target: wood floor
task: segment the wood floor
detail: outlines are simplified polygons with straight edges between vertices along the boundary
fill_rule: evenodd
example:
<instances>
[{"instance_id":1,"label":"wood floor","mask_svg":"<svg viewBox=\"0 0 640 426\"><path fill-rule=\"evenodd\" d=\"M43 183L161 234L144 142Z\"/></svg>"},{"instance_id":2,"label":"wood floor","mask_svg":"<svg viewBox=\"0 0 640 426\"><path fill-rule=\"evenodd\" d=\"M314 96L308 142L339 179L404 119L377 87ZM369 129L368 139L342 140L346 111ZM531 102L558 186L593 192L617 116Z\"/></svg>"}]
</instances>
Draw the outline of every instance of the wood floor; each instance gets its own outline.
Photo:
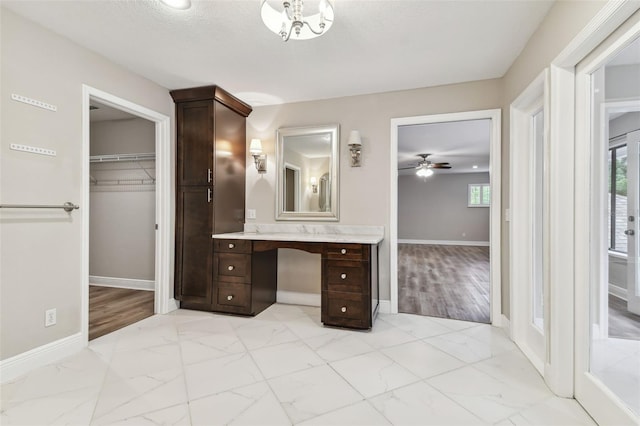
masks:
<instances>
[{"instance_id":1,"label":"wood floor","mask_svg":"<svg viewBox=\"0 0 640 426\"><path fill-rule=\"evenodd\" d=\"M124 289L89 285L89 341L139 321L154 314L154 291Z\"/></svg>"},{"instance_id":2,"label":"wood floor","mask_svg":"<svg viewBox=\"0 0 640 426\"><path fill-rule=\"evenodd\" d=\"M399 295L398 308L400 312L486 323L490 323L490 276L489 247L430 245L406 244L398 244L398 281Z\"/></svg>"},{"instance_id":3,"label":"wood floor","mask_svg":"<svg viewBox=\"0 0 640 426\"><path fill-rule=\"evenodd\" d=\"M627 307L627 302L624 300L610 294L608 300L609 308L609 336L612 337L637 340L640 340L640 316L628 312Z\"/></svg>"}]
</instances>

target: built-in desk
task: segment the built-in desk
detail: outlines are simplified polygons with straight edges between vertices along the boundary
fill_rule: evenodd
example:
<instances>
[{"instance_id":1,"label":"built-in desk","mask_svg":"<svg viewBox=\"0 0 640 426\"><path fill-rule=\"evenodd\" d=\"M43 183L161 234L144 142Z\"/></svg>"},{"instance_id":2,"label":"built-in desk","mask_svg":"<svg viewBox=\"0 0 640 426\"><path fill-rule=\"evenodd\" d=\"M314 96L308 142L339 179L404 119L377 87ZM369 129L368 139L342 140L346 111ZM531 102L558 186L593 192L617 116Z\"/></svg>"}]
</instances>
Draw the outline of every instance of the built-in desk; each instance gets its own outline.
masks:
<instances>
[{"instance_id":1,"label":"built-in desk","mask_svg":"<svg viewBox=\"0 0 640 426\"><path fill-rule=\"evenodd\" d=\"M305 232L245 232L213 235L214 264L213 271L214 286L212 311L249 315L255 315L276 302L278 254L278 248L296 249L321 254L321 320L326 325L363 329L371 328L378 311L379 302L378 247L383 238L382 227L367 227L363 229L378 232L369 234L361 233L327 232L321 233ZM315 229L307 226L301 230ZM354 230L353 226L344 230ZM334 231L340 228L333 226Z\"/></svg>"}]
</instances>

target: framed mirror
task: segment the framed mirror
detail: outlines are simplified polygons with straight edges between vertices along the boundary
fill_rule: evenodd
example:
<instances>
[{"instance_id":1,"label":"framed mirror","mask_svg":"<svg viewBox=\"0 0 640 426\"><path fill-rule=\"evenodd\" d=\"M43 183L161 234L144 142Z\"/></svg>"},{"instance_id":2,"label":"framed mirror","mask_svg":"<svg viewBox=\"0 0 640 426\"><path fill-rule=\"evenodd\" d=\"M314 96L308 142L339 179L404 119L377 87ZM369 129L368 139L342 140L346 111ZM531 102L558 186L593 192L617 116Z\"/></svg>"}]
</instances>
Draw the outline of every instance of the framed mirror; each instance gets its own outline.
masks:
<instances>
[{"instance_id":1,"label":"framed mirror","mask_svg":"<svg viewBox=\"0 0 640 426\"><path fill-rule=\"evenodd\" d=\"M338 213L339 187L338 183L339 141L339 124L308 127L281 128L276 131L277 140L277 159L276 220L321 221L338 221Z\"/></svg>"}]
</instances>

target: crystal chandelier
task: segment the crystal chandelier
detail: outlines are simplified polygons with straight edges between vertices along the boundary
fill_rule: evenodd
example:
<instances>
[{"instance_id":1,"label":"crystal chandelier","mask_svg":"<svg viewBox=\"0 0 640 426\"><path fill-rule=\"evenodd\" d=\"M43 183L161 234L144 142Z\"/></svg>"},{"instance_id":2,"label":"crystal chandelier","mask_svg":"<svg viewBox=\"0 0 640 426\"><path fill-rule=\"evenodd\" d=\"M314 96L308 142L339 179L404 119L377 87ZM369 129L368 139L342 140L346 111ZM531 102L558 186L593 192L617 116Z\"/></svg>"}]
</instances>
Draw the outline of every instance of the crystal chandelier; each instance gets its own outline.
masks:
<instances>
[{"instance_id":1,"label":"crystal chandelier","mask_svg":"<svg viewBox=\"0 0 640 426\"><path fill-rule=\"evenodd\" d=\"M278 11L269 4L269 0L262 0L261 13L262 20L271 31L281 36L285 42L292 38L295 40L305 40L317 37L327 32L333 23L334 15L333 8L329 0L320 0L318 8L318 13L304 17L304 0L286 0L282 1L282 10Z\"/></svg>"}]
</instances>

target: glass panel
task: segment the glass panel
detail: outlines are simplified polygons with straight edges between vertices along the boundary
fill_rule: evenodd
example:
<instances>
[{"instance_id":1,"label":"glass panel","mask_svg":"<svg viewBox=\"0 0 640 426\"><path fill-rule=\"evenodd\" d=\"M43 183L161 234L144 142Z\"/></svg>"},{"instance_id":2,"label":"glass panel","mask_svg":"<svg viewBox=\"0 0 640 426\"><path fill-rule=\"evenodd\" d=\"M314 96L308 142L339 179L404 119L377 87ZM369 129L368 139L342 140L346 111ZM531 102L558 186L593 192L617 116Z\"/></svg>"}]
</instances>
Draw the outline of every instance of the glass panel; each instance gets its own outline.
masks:
<instances>
[{"instance_id":1,"label":"glass panel","mask_svg":"<svg viewBox=\"0 0 640 426\"><path fill-rule=\"evenodd\" d=\"M490 205L490 186L488 185L483 185L482 190L482 204L486 205Z\"/></svg>"},{"instance_id":2,"label":"glass panel","mask_svg":"<svg viewBox=\"0 0 640 426\"><path fill-rule=\"evenodd\" d=\"M539 331L543 332L544 328L544 259L543 255L544 239L544 212L545 208L544 171L544 111L541 110L532 117L532 128L533 132L532 136L534 153L533 158L534 165L533 169L534 189L533 234L533 276L531 318L532 323Z\"/></svg>"},{"instance_id":3,"label":"glass panel","mask_svg":"<svg viewBox=\"0 0 640 426\"><path fill-rule=\"evenodd\" d=\"M595 223L601 223L603 230L590 237L601 243L593 249L601 263L594 265L603 272L595 274L590 285L590 372L624 404L636 414L640 414L640 315L633 314L633 295L627 289L638 281L638 198L640 194L639 174L640 160L638 152L637 124L640 108L617 100L635 97L631 81L623 78L621 72L632 67L640 68L640 41L637 40L620 53L620 60L614 59L592 74L592 98L594 150L593 174L602 183L594 185L593 199L607 202L607 207L596 202L592 213ZM607 218L601 217L607 210Z\"/></svg>"},{"instance_id":4,"label":"glass panel","mask_svg":"<svg viewBox=\"0 0 640 426\"><path fill-rule=\"evenodd\" d=\"M471 185L470 188L470 204L473 205L479 205L481 200L481 190L480 186L476 185Z\"/></svg>"}]
</instances>

